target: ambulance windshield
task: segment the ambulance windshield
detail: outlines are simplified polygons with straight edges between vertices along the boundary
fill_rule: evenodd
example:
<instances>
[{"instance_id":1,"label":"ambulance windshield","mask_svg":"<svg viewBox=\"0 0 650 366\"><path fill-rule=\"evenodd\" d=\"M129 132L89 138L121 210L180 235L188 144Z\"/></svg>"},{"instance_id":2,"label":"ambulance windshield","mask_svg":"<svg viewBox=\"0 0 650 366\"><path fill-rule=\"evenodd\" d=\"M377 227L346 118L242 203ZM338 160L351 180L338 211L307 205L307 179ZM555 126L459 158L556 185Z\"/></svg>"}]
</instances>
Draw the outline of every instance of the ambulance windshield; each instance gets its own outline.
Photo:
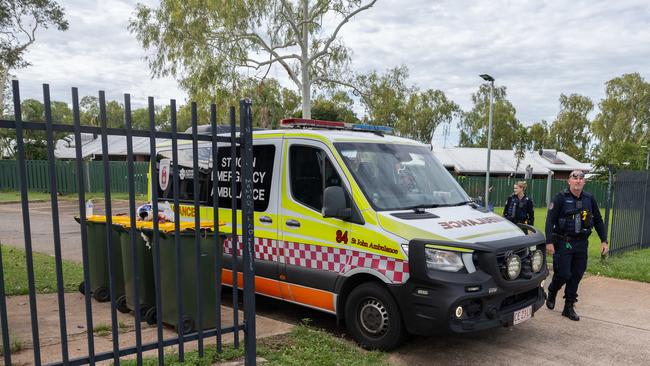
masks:
<instances>
[{"instance_id":1,"label":"ambulance windshield","mask_svg":"<svg viewBox=\"0 0 650 366\"><path fill-rule=\"evenodd\" d=\"M367 198L376 210L400 210L412 208L419 208L449 206L464 204L470 200L468 196L449 173L425 146L376 143L334 143L335 146Z\"/></svg>"}]
</instances>

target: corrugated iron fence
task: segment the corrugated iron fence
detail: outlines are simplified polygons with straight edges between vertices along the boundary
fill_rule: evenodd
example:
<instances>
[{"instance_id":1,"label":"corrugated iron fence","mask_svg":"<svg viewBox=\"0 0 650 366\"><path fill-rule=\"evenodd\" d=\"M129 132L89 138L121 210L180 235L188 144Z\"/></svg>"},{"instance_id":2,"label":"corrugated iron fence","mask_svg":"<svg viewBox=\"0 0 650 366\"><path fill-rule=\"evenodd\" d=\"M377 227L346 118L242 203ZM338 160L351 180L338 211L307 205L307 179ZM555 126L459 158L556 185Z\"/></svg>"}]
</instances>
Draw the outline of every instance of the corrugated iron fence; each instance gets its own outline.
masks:
<instances>
[{"instance_id":1,"label":"corrugated iron fence","mask_svg":"<svg viewBox=\"0 0 650 366\"><path fill-rule=\"evenodd\" d=\"M85 192L103 192L104 185L102 161L83 161L82 180L77 178L77 167L75 161L56 160L55 167L57 182L57 192L65 194L79 192L78 183L83 181ZM48 161L34 160L26 160L25 164L28 188L29 191L50 192L49 167ZM121 161L109 161L110 192L128 192L128 163ZM0 160L0 190L19 190L18 167L18 160ZM136 194L147 194L147 175L149 168L149 162L134 162L133 166L135 190Z\"/></svg>"},{"instance_id":2,"label":"corrugated iron fence","mask_svg":"<svg viewBox=\"0 0 650 366\"><path fill-rule=\"evenodd\" d=\"M650 206L650 174L646 171L622 171L615 174L615 180L613 198L613 207L610 243L610 252L613 254L621 253L626 251L646 248L650 248Z\"/></svg>"},{"instance_id":3,"label":"corrugated iron fence","mask_svg":"<svg viewBox=\"0 0 650 366\"><path fill-rule=\"evenodd\" d=\"M132 130L130 95L124 94L124 128L107 128L105 93L99 92L100 127L80 126L78 89L72 87L73 125L56 124L52 121L49 85L42 85L46 123L22 121L19 82L13 81L12 86L15 120L0 120L0 128L15 131L17 150L17 166L16 173L21 199L30 310L33 364L40 365L45 361L53 365L81 365L109 361L119 366L121 357L136 356L138 366L143 363L143 352L157 350L159 366L165 364L165 347L175 346L173 358L185 359L184 343L196 341L200 358L204 355L203 341L208 337L215 337L217 352L221 352L222 334L233 333L236 347L240 347L238 333L244 331L246 365L255 364L255 314L253 250L253 181L252 116L251 101L240 101L240 134L231 133L230 137L198 134L196 104L192 103L192 133L178 133L176 126L176 102L170 102L172 132L156 132L154 124L154 99L148 99L150 128L146 131ZM223 235L209 235L207 230L194 229L190 235L180 229L179 188L178 140L191 140L193 161L183 169L190 169L195 177L199 177L198 144L210 144L213 162L217 160L217 147L219 143L230 145L231 158L242 160L240 171L241 182L233 183L233 189L241 192L241 223L237 223L238 214L233 213L232 227L240 228L243 245L243 288L244 318L239 322L237 300L233 301L233 323L221 325L221 279ZM77 144L74 177L80 190L78 203L84 283L80 288L85 296L87 355L71 357L68 342L68 334L79 332L67 328L61 245L60 229L57 194L62 178L56 171L53 136L55 131L73 133L77 142L82 132L101 134L103 154L101 165L105 206L105 224L98 233L89 226L97 216L86 216L84 170L87 165L82 159L81 146ZM41 338L39 334L39 304L45 300L36 295L31 232L28 164L25 159L25 131L46 131L48 157L46 173L51 194L51 213L54 244L59 324L60 352L41 352ZM171 168L161 175L173 187L174 221L166 235L162 233L158 216L158 166L152 158L152 211L153 221L150 237L156 315L151 324L156 324L157 342L143 343L141 325L144 295L141 286L144 270L141 239L136 229L135 184L136 166L133 161L132 136L148 137L151 143L150 154L156 156L156 138L171 139L173 156ZM135 318L135 344L121 340L116 310L120 310L118 280L120 270L117 266L119 246L113 242L111 195L111 181L124 181L129 195L129 225L124 227L125 234L119 233L121 246L131 250L122 250L124 262L121 268L126 279L128 269L132 275L131 291L125 281L122 293L133 297L129 306ZM95 299L110 297L110 310L112 350L98 349L93 332L93 306L91 300L91 266L107 266L109 292L96 290L92 295ZM12 365L9 320L17 309L8 309L5 296L4 268L0 249L0 316L4 364ZM125 172L116 173L108 159L107 135L126 136L128 154ZM178 336L163 338L163 320L170 311L175 313L165 324L174 323ZM193 202L195 215L193 228L204 227L199 208L199 198L196 194ZM215 275L205 274L205 251L216 253L207 265ZM218 227L218 200L213 200L213 227ZM211 105L211 129L216 132L216 105ZM217 325L203 327L203 320L212 315ZM91 243L104 242L90 259ZM235 131L235 108L230 108L231 130ZM95 255L103 250L108 259L99 261ZM233 242L237 242L237 230L229 230ZM217 181L217 169L206 174ZM238 283L234 280L233 293L236 300ZM198 191L198 179L194 179L194 191ZM218 197L216 183L211 194ZM236 266L232 269L235 279L238 275ZM162 282L163 273L171 277ZM193 280L180 281L189 275ZM164 297L160 293L171 288ZM208 307L202 303L217 304ZM48 225L42 221L35 225ZM232 262L238 263L235 254Z\"/></svg>"},{"instance_id":4,"label":"corrugated iron fence","mask_svg":"<svg viewBox=\"0 0 650 366\"><path fill-rule=\"evenodd\" d=\"M517 182L525 179L510 178L490 177L490 183L493 189L490 193L490 202L497 207L503 207L507 198L513 194L513 185ZM534 200L535 207L546 207L547 179L529 179L524 181L528 183L526 194ZM457 180L466 192L473 198L484 196L485 184L485 176L458 176ZM586 186L585 190L593 194L598 202L605 202L607 195L607 182L595 181L589 181ZM551 198L559 192L567 188L567 180L552 179Z\"/></svg>"}]
</instances>

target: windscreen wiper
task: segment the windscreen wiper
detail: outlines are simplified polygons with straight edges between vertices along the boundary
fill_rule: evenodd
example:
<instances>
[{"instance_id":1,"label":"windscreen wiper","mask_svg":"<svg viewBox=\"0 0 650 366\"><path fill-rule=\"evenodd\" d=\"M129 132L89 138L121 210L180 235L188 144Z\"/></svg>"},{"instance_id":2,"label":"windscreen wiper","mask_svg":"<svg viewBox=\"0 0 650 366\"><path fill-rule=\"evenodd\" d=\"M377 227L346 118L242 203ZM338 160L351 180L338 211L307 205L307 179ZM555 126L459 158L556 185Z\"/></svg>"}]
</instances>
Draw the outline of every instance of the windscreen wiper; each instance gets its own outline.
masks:
<instances>
[{"instance_id":1,"label":"windscreen wiper","mask_svg":"<svg viewBox=\"0 0 650 366\"><path fill-rule=\"evenodd\" d=\"M419 204L421 205L417 205L413 206L404 208L404 210L412 210L417 213L423 213L425 212L424 209L429 208L436 208L441 206L437 204Z\"/></svg>"}]
</instances>

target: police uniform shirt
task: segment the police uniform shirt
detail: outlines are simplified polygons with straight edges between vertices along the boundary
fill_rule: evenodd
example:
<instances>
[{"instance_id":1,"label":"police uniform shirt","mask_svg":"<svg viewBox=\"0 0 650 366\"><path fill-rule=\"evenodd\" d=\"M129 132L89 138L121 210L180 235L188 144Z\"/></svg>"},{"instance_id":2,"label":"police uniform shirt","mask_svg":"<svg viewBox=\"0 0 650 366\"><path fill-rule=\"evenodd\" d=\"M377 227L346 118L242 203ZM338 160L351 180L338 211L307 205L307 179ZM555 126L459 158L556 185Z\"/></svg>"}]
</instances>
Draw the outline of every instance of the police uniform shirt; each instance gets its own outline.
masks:
<instances>
[{"instance_id":1,"label":"police uniform shirt","mask_svg":"<svg viewBox=\"0 0 650 366\"><path fill-rule=\"evenodd\" d=\"M552 234L555 234L578 239L586 239L590 234L592 228L595 229L602 243L606 241L606 234L602 217L596 201L592 195L583 191L579 197L574 196L568 188L562 192L558 193L550 204L548 210L545 235L546 233L547 244L553 242Z\"/></svg>"},{"instance_id":2,"label":"police uniform shirt","mask_svg":"<svg viewBox=\"0 0 650 366\"><path fill-rule=\"evenodd\" d=\"M507 219L513 222L518 223L525 223L529 225L534 225L534 212L533 201L529 197L525 195L520 199L517 195L514 194L508 198L505 205L504 210L503 216Z\"/></svg>"}]
</instances>

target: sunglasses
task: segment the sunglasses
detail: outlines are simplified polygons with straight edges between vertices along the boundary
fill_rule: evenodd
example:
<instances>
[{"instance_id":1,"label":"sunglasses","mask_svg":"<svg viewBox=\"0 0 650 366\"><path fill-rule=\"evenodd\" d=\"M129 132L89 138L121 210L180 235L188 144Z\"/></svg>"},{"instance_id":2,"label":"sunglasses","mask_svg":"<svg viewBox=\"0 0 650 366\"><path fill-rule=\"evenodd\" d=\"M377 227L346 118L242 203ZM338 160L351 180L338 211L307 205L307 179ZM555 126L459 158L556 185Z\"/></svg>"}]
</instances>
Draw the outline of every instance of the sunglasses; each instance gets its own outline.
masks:
<instances>
[{"instance_id":1,"label":"sunglasses","mask_svg":"<svg viewBox=\"0 0 650 366\"><path fill-rule=\"evenodd\" d=\"M585 175L583 174L571 174L570 177L576 179L584 179L585 177Z\"/></svg>"}]
</instances>

